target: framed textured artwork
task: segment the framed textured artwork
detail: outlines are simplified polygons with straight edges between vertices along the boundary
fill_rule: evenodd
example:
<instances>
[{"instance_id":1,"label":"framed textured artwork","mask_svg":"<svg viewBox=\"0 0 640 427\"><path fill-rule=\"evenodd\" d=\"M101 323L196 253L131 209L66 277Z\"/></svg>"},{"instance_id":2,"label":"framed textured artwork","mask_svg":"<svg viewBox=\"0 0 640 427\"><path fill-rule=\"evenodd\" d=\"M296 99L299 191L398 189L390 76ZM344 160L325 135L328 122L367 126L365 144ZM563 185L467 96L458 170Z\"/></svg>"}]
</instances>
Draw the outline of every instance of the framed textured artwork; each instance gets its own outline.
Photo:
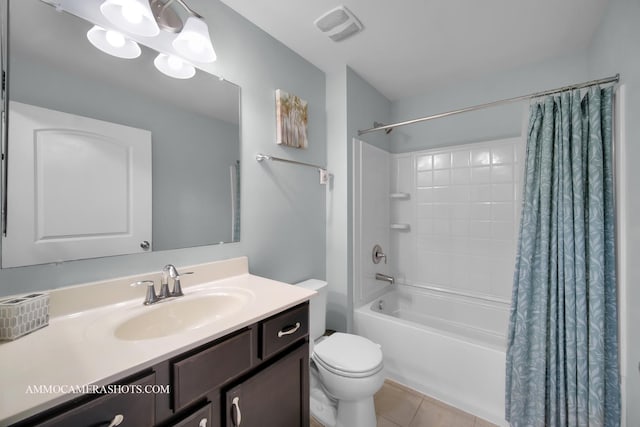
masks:
<instances>
[{"instance_id":1,"label":"framed textured artwork","mask_svg":"<svg viewBox=\"0 0 640 427\"><path fill-rule=\"evenodd\" d=\"M283 145L296 148L306 148L308 144L307 137L307 131L308 115L307 102L294 95L288 93L278 89L276 92L276 111L277 129L276 140L277 144Z\"/></svg>"}]
</instances>

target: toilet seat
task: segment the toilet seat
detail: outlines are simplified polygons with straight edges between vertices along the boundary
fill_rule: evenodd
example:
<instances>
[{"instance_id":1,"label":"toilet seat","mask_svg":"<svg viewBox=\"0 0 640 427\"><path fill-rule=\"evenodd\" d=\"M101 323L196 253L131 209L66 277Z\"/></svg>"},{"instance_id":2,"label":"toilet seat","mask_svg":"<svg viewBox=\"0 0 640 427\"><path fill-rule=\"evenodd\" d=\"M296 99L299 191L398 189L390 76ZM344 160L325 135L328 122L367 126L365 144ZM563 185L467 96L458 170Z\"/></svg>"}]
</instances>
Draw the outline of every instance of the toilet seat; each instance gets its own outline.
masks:
<instances>
[{"instance_id":1,"label":"toilet seat","mask_svg":"<svg viewBox=\"0 0 640 427\"><path fill-rule=\"evenodd\" d=\"M344 377L359 378L366 377L374 375L382 369L383 365L383 361L382 352L380 346L363 337L355 335L342 333L336 333L321 341L314 347L314 351L312 357L315 362L330 372Z\"/></svg>"}]
</instances>

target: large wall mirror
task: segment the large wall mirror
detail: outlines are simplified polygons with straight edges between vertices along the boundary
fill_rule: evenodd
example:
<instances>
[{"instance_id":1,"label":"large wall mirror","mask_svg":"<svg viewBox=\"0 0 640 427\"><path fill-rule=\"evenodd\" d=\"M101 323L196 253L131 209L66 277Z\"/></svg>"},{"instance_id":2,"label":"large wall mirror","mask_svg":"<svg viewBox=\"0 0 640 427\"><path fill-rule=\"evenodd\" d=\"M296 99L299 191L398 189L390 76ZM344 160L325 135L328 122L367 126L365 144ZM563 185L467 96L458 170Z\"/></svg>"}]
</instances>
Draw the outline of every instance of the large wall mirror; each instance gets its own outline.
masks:
<instances>
[{"instance_id":1,"label":"large wall mirror","mask_svg":"<svg viewBox=\"0 0 640 427\"><path fill-rule=\"evenodd\" d=\"M0 0L3 8L3 69L7 71L6 111L2 194L6 207L2 251L2 268L120 254L175 249L240 241L240 217L240 88L200 69L190 79L174 79L159 72L152 64L158 53L141 44L142 54L134 59L122 59L102 53L88 42L87 33L94 25L41 0ZM111 127L124 133L125 146L113 145L111 137L84 130L60 131L85 121L100 128ZM131 235L140 228L148 230L148 237L134 237L127 250L102 253L118 236ZM45 246L50 254L42 258L22 257L29 247L10 241L17 235L31 242L36 252ZM74 240L80 250L75 253L58 242ZM40 113L48 116L36 125L29 112L40 118ZM129 210L145 205L142 216ZM88 135L89 144L82 142L79 134ZM25 194L24 200L16 202L16 197ZM13 251L20 255L14 260Z\"/></svg>"}]
</instances>

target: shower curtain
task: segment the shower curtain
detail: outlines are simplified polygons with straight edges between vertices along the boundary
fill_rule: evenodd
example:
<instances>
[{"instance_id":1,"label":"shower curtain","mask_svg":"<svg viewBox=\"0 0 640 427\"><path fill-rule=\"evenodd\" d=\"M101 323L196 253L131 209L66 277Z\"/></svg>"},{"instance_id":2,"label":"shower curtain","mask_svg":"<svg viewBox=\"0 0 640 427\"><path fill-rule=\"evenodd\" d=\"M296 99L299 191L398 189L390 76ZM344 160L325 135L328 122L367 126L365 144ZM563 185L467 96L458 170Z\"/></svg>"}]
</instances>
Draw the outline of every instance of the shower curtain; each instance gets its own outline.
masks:
<instances>
[{"instance_id":1,"label":"shower curtain","mask_svg":"<svg viewBox=\"0 0 640 427\"><path fill-rule=\"evenodd\" d=\"M506 419L515 427L578 426L620 426L620 400L616 295L613 161L612 156L613 88L591 87L583 97L578 90L546 98L531 106L525 170L523 204L509 327L506 372Z\"/></svg>"}]
</instances>

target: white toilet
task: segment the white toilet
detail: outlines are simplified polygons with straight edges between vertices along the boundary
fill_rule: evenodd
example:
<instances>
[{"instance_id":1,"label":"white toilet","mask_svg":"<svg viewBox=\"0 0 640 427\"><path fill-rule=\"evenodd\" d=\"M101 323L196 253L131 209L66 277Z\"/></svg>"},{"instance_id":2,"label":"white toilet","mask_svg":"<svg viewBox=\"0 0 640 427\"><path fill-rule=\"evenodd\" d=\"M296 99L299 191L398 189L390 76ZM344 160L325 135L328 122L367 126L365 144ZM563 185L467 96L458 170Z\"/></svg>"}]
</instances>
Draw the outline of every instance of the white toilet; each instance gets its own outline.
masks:
<instances>
[{"instance_id":1,"label":"white toilet","mask_svg":"<svg viewBox=\"0 0 640 427\"><path fill-rule=\"evenodd\" d=\"M382 352L380 346L363 337L351 334L336 333L324 338L326 314L327 282L312 279L296 284L318 292L310 301L310 333L311 413L319 421L327 427L376 427L376 420L373 396L382 386L384 380Z\"/></svg>"}]
</instances>

